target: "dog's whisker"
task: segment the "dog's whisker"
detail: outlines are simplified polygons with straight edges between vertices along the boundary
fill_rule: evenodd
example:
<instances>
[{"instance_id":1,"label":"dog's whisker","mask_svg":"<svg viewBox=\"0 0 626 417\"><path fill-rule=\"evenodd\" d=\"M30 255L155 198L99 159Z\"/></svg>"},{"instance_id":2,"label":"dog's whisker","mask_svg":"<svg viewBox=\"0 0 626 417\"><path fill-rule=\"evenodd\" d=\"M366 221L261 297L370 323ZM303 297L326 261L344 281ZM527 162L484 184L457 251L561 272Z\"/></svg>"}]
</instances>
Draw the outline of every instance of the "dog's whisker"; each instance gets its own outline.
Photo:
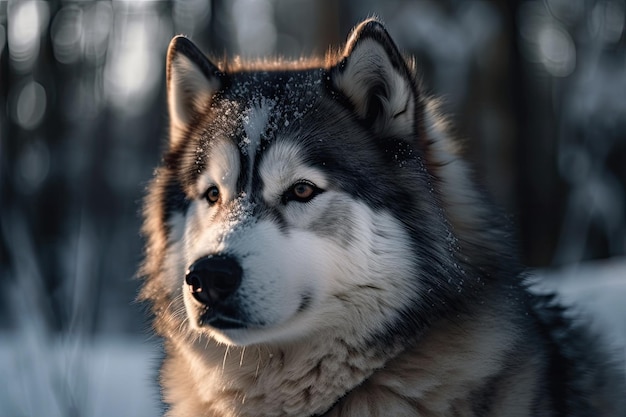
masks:
<instances>
[{"instance_id":1,"label":"dog's whisker","mask_svg":"<svg viewBox=\"0 0 626 417\"><path fill-rule=\"evenodd\" d=\"M240 369L243 365L245 352L246 351L246 347L244 345L241 350L241 353L239 365Z\"/></svg>"},{"instance_id":2,"label":"dog's whisker","mask_svg":"<svg viewBox=\"0 0 626 417\"><path fill-rule=\"evenodd\" d=\"M262 360L261 348L259 346L257 349L258 358L257 359L257 364L254 377L256 380L258 377Z\"/></svg>"},{"instance_id":3,"label":"dog's whisker","mask_svg":"<svg viewBox=\"0 0 626 417\"><path fill-rule=\"evenodd\" d=\"M227 356L228 356L230 348L230 345L227 345L225 350L223 359L222 364L222 372L224 372L226 367Z\"/></svg>"}]
</instances>

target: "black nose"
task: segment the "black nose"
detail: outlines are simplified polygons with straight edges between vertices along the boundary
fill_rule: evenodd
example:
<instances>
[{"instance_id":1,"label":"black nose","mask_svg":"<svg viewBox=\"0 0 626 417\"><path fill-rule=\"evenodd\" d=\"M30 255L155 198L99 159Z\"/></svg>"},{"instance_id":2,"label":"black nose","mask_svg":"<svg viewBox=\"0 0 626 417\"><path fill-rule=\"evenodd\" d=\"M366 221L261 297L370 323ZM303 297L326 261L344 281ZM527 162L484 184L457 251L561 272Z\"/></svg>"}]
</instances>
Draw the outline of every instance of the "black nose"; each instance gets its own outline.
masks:
<instances>
[{"instance_id":1,"label":"black nose","mask_svg":"<svg viewBox=\"0 0 626 417\"><path fill-rule=\"evenodd\" d=\"M234 293L241 284L242 270L238 262L232 257L218 255L216 256L208 256L198 259L189 268L185 280L196 300L212 308L217 303L224 300L229 296Z\"/></svg>"}]
</instances>

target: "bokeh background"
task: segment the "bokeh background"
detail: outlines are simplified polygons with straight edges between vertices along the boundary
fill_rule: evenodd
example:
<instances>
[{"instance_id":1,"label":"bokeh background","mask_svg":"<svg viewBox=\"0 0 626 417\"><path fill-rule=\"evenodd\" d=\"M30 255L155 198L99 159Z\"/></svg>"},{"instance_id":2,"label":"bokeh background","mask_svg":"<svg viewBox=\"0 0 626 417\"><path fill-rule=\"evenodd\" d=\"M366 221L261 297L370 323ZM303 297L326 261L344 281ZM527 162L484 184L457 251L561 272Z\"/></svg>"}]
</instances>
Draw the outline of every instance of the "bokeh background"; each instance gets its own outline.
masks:
<instances>
[{"instance_id":1,"label":"bokeh background","mask_svg":"<svg viewBox=\"0 0 626 417\"><path fill-rule=\"evenodd\" d=\"M626 159L626 4L624 0L349 0L1 1L0 13L0 416L146 416L158 414L158 390L153 382L159 355L158 340L148 337L146 315L133 301L139 284L133 277L141 259L140 206L144 190L164 146L166 122L164 66L166 47L173 34L185 33L204 50L217 57L278 55L295 58L324 52L342 43L351 28L362 19L377 14L384 22L402 50L415 55L430 94L441 96L483 184L517 227L523 260L537 271L542 285L554 286L607 320L617 341L623 341L626 330Z\"/></svg>"}]
</instances>

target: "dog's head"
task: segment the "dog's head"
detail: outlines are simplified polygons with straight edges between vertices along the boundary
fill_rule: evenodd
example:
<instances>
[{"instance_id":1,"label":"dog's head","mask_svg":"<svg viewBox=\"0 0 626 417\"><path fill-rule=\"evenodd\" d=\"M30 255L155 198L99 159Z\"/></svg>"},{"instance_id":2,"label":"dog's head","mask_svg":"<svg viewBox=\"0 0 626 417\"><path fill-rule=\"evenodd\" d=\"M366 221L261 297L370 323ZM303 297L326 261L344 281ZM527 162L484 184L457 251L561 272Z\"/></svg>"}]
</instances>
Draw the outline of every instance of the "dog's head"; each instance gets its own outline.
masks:
<instances>
[{"instance_id":1,"label":"dog's head","mask_svg":"<svg viewBox=\"0 0 626 417\"><path fill-rule=\"evenodd\" d=\"M148 278L141 295L153 301L162 332L177 330L208 335L224 343L249 344L290 339L331 331L373 340L387 334L416 333L445 303L452 303L464 284L464 272L455 254L459 245L440 197L442 184L449 180L435 171L456 162L445 145L435 143L440 135L432 112L418 90L411 62L404 59L380 22L368 19L354 30L343 52L324 61L305 61L293 63L212 64L186 37L174 37L168 50L167 81L170 122L170 144L146 200L144 230L149 241L144 272ZM472 228L471 219L453 226Z\"/></svg>"}]
</instances>

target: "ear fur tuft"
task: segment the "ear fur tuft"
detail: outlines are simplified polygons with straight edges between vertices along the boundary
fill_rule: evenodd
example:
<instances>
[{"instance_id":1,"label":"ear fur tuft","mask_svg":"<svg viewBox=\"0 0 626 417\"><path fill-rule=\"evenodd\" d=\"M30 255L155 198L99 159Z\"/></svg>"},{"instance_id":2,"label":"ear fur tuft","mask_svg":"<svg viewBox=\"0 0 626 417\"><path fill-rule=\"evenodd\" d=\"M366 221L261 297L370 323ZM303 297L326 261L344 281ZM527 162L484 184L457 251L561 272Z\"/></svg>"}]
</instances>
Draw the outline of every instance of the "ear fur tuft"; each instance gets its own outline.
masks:
<instances>
[{"instance_id":1,"label":"ear fur tuft","mask_svg":"<svg viewBox=\"0 0 626 417\"><path fill-rule=\"evenodd\" d=\"M414 77L402 55L382 24L377 19L370 19L363 22L353 30L345 47L341 61L331 69L332 86L347 98L360 118L380 134L406 136L416 133L416 100L417 96Z\"/></svg>"},{"instance_id":2,"label":"ear fur tuft","mask_svg":"<svg viewBox=\"0 0 626 417\"><path fill-rule=\"evenodd\" d=\"M193 120L196 115L209 105L214 94L224 86L226 76L212 63L206 57L188 38L180 35L173 38L169 46L167 54L167 85L168 107L170 118L170 146L175 146L181 139L187 127Z\"/></svg>"}]
</instances>

